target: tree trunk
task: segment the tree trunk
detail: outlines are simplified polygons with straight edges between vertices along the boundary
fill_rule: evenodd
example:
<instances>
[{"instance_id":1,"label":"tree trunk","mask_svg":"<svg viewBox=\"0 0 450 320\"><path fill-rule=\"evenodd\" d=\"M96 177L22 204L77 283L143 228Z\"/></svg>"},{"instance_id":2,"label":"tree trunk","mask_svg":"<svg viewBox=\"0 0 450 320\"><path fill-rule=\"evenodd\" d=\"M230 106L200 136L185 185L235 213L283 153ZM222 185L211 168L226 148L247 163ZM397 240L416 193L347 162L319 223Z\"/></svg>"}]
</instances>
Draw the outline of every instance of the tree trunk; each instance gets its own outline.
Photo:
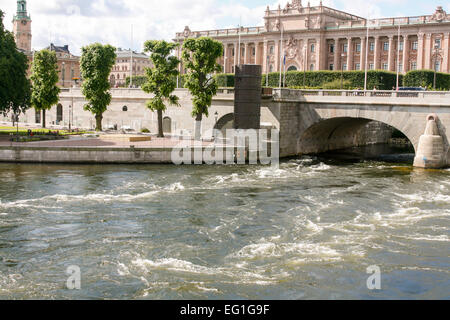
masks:
<instances>
[{"instance_id":1,"label":"tree trunk","mask_svg":"<svg viewBox=\"0 0 450 320\"><path fill-rule=\"evenodd\" d=\"M95 115L96 123L96 131L102 131L102 123L103 115L101 114L97 114Z\"/></svg>"},{"instance_id":2,"label":"tree trunk","mask_svg":"<svg viewBox=\"0 0 450 320\"><path fill-rule=\"evenodd\" d=\"M164 137L163 128L163 115L162 110L158 110L157 112L158 118L158 136L156 136L160 138Z\"/></svg>"},{"instance_id":3,"label":"tree trunk","mask_svg":"<svg viewBox=\"0 0 450 320\"><path fill-rule=\"evenodd\" d=\"M44 108L42 111L42 128L46 128L46 111Z\"/></svg>"},{"instance_id":4,"label":"tree trunk","mask_svg":"<svg viewBox=\"0 0 450 320\"><path fill-rule=\"evenodd\" d=\"M202 114L198 114L196 117L195 128L195 134L194 139L198 141L201 140L201 130Z\"/></svg>"}]
</instances>

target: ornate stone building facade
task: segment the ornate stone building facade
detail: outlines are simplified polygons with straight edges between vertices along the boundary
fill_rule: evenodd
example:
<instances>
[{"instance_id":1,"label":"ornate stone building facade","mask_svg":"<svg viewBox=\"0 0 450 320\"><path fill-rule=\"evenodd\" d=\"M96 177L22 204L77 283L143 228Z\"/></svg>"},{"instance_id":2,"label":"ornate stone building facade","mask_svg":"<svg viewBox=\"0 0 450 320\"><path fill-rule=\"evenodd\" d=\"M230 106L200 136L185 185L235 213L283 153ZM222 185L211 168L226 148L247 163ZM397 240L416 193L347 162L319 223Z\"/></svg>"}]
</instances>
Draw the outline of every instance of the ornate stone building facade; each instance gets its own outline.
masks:
<instances>
[{"instance_id":1,"label":"ornate stone building facade","mask_svg":"<svg viewBox=\"0 0 450 320\"><path fill-rule=\"evenodd\" d=\"M225 73L234 73L235 66L241 63L262 65L263 73L287 70L365 70L367 61L367 69L371 70L380 69L405 73L411 70L432 69L443 72L450 72L449 51L450 14L446 13L442 7L438 7L434 14L414 17L387 18L370 20L321 5L313 7L303 5L301 0L292 0L283 9L280 5L276 10L267 9L264 17L265 25L258 27L244 27L232 29L201 31L191 31L189 27L176 35L175 41L181 44L186 38L207 36L223 42L225 55L219 60ZM180 49L176 55L181 56Z\"/></svg>"},{"instance_id":2,"label":"ornate stone building facade","mask_svg":"<svg viewBox=\"0 0 450 320\"><path fill-rule=\"evenodd\" d=\"M126 78L132 76L141 76L145 74L145 68L152 68L151 63L148 56L143 53L138 53L134 51L128 50L122 50L120 47L116 52L116 63L113 67L110 76L110 82L113 87L124 86L126 83ZM133 69L131 72L131 65L133 65Z\"/></svg>"}]
</instances>

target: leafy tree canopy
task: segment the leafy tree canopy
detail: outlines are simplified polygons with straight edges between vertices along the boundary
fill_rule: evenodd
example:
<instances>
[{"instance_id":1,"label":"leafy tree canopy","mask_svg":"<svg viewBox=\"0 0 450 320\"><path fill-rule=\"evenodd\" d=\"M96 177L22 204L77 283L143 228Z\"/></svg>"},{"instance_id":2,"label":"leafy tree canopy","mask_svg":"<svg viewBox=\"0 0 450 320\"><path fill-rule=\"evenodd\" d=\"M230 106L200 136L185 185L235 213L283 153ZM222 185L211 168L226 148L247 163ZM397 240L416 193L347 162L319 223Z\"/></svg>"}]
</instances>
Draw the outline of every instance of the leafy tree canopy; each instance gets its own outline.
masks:
<instances>
[{"instance_id":1,"label":"leafy tree canopy","mask_svg":"<svg viewBox=\"0 0 450 320\"><path fill-rule=\"evenodd\" d=\"M102 129L101 123L103 115L111 101L109 76L116 59L115 48L110 45L103 45L99 43L95 43L82 48L82 54L80 62L81 77L83 78L82 88L82 92L89 103L84 108L94 114L96 118L97 130L101 131Z\"/></svg>"},{"instance_id":2,"label":"leafy tree canopy","mask_svg":"<svg viewBox=\"0 0 450 320\"><path fill-rule=\"evenodd\" d=\"M58 103L60 90L57 84L59 79L58 74L57 58L55 52L43 49L43 50L35 53L32 65L32 70L31 79L33 86L31 100L32 104L36 110L49 110L54 105Z\"/></svg>"},{"instance_id":3,"label":"leafy tree canopy","mask_svg":"<svg viewBox=\"0 0 450 320\"><path fill-rule=\"evenodd\" d=\"M11 111L18 115L30 107L31 90L31 86L30 82L27 78L28 62L27 56L17 49L13 34L5 29L3 22L4 13L0 9L0 112L5 114Z\"/></svg>"},{"instance_id":4,"label":"leafy tree canopy","mask_svg":"<svg viewBox=\"0 0 450 320\"><path fill-rule=\"evenodd\" d=\"M184 43L182 56L185 66L188 70L188 74L186 78L185 87L188 88L193 96L193 108L192 115L200 120L203 114L208 116L208 109L211 105L213 96L216 95L218 87L214 77L211 74L215 72L219 72L223 69L217 61L223 54L223 46L220 42L207 37L202 37L195 39L187 39Z\"/></svg>"},{"instance_id":5,"label":"leafy tree canopy","mask_svg":"<svg viewBox=\"0 0 450 320\"><path fill-rule=\"evenodd\" d=\"M143 92L153 93L154 97L147 102L147 106L150 110L158 112L158 136L163 137L162 124L162 114L166 109L166 101L171 105L179 105L179 98L175 95L172 94L176 87L176 83L174 79L179 75L178 67L180 62L179 59L171 55L171 53L179 44L163 41L151 40L144 43L144 51L151 53L150 58L153 63L153 68L146 68L147 82L142 85Z\"/></svg>"}]
</instances>

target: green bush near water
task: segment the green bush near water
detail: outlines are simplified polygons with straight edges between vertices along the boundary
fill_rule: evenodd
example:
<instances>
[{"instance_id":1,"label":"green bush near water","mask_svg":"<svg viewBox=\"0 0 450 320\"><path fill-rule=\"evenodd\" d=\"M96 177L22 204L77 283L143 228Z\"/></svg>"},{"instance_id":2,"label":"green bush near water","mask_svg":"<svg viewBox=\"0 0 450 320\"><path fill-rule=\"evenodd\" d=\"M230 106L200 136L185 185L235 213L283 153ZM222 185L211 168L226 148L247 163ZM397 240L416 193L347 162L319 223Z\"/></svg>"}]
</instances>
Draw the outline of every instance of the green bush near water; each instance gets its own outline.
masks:
<instances>
[{"instance_id":1,"label":"green bush near water","mask_svg":"<svg viewBox=\"0 0 450 320\"><path fill-rule=\"evenodd\" d=\"M423 87L431 90L433 88L434 80L434 70L417 70L415 71L411 71L406 74L404 78L403 85L406 87ZM436 75L436 89L445 91L450 89L450 74L437 72Z\"/></svg>"}]
</instances>

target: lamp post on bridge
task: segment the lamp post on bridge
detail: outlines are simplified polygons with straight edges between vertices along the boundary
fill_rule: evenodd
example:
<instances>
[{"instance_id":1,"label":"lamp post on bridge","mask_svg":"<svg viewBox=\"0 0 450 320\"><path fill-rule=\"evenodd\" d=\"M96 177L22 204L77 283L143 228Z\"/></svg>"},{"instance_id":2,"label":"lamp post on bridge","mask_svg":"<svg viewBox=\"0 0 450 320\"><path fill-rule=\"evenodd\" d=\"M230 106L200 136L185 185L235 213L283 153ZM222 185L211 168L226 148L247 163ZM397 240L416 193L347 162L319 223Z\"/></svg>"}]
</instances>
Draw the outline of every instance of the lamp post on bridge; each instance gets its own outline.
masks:
<instances>
[{"instance_id":1,"label":"lamp post on bridge","mask_svg":"<svg viewBox=\"0 0 450 320\"><path fill-rule=\"evenodd\" d=\"M438 70L437 62L439 58L439 62L442 58L442 57L440 54L439 49L440 49L438 44L435 44L433 55L434 67L434 73L433 86L433 90L436 90L437 74Z\"/></svg>"}]
</instances>

